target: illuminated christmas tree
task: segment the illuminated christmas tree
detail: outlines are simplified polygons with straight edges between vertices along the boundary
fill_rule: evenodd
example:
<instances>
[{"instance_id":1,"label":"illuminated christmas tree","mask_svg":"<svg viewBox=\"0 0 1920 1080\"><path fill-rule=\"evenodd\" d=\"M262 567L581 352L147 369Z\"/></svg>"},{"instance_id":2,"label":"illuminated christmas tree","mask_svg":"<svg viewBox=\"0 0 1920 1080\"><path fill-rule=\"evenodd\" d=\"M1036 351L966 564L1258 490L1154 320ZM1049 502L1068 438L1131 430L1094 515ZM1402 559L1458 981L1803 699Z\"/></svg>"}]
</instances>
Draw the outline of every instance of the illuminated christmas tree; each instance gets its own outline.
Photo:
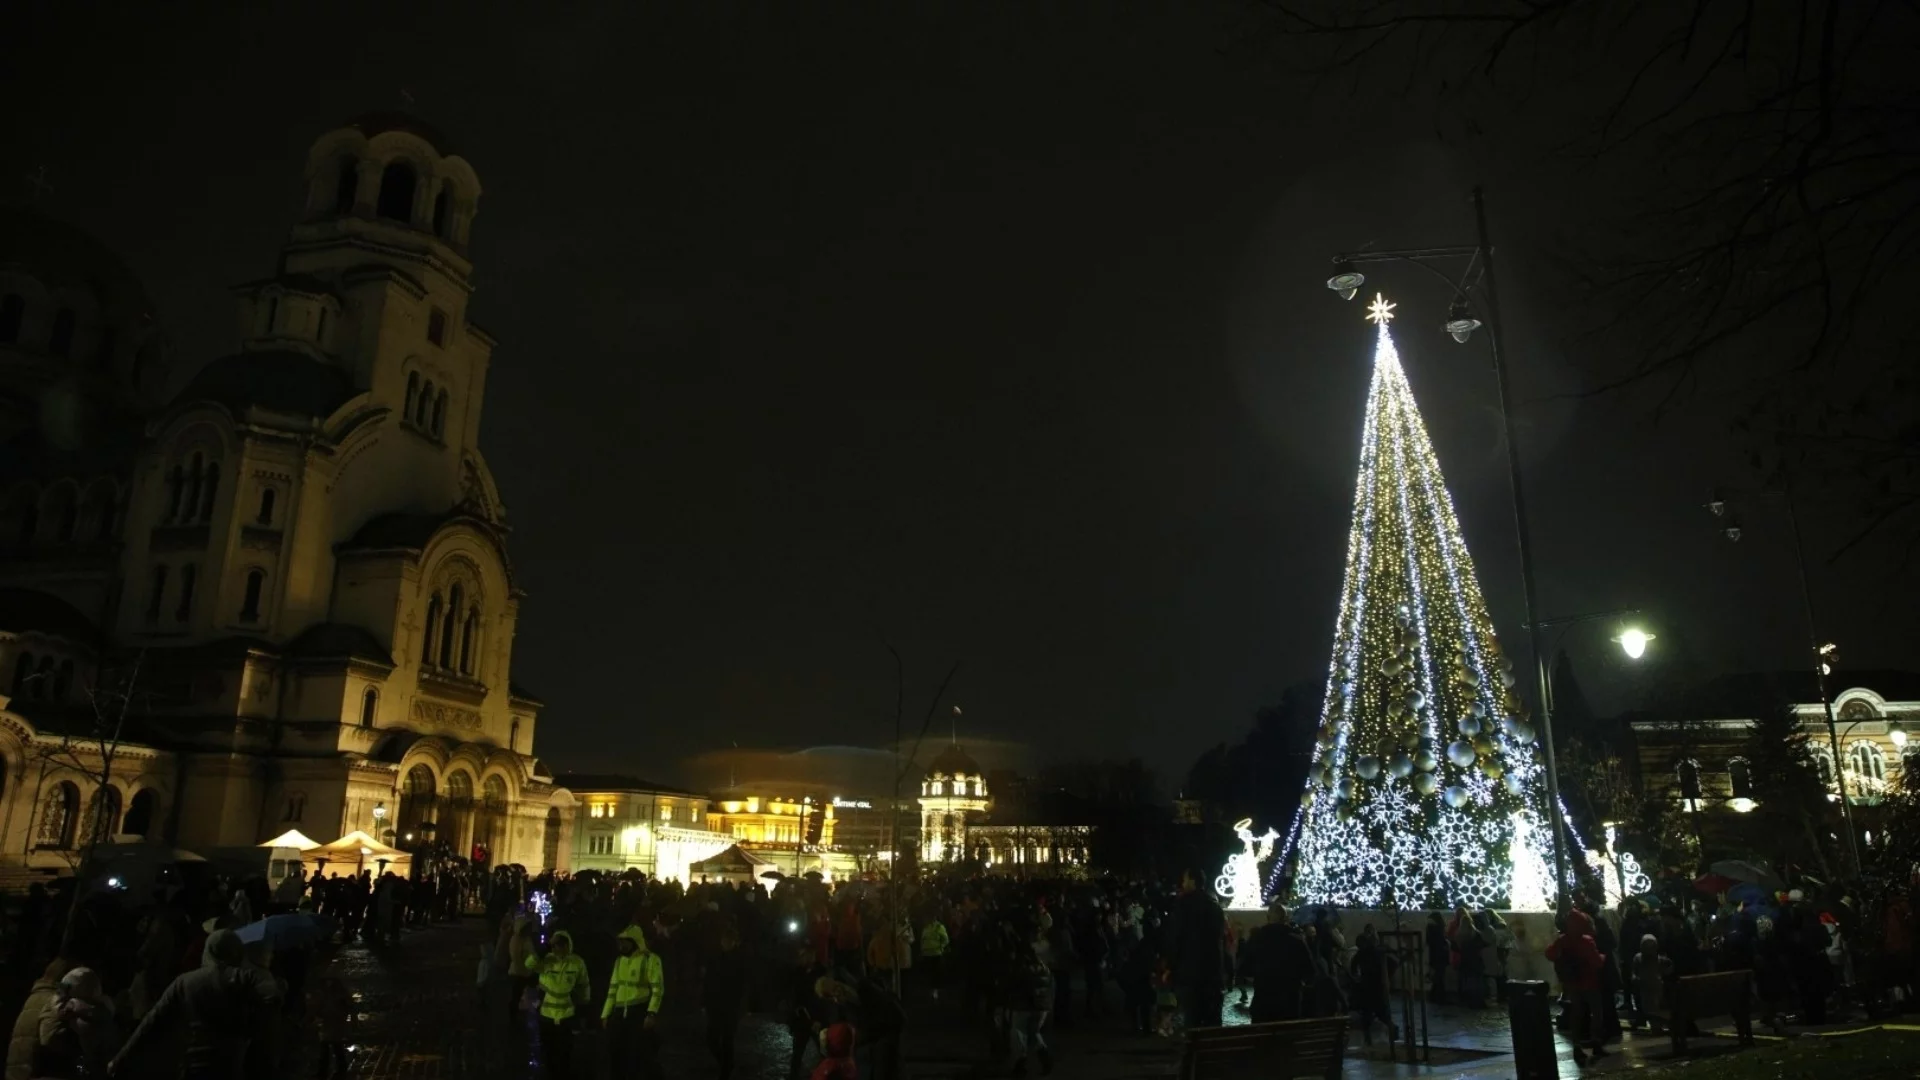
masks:
<instances>
[{"instance_id":1,"label":"illuminated christmas tree","mask_svg":"<svg viewBox=\"0 0 1920 1080\"><path fill-rule=\"evenodd\" d=\"M1375 362L1363 428L1360 468L1328 686L1307 786L1287 843L1297 901L1347 906L1421 908L1483 907L1544 911L1551 906L1551 840L1537 734L1516 694L1512 664L1499 645L1437 460L1389 331L1393 305L1377 297L1368 316L1377 326Z\"/></svg>"}]
</instances>

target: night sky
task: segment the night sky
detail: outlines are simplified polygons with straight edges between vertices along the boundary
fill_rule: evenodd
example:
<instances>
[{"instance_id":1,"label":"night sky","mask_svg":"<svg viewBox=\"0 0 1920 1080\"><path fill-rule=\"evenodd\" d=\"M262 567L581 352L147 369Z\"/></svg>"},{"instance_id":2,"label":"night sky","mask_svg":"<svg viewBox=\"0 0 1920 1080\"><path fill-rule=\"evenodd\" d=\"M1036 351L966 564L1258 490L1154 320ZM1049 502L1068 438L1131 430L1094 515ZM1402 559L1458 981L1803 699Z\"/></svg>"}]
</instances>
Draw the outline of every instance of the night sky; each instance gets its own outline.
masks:
<instances>
[{"instance_id":1,"label":"night sky","mask_svg":"<svg viewBox=\"0 0 1920 1080\"><path fill-rule=\"evenodd\" d=\"M891 733L895 674L882 635L906 657L908 712L916 719L950 664L965 734L1028 746L1034 759L1143 755L1170 792L1200 749L1235 737L1291 683L1325 676L1372 343L1361 304L1343 304L1321 285L1339 249L1471 243L1470 187L1488 186L1534 515L1543 616L1642 605L1661 646L1679 646L1701 671L1798 664L1804 639L1782 520L1756 511L1739 546L1722 544L1700 506L1711 483L1750 481L1710 402L1695 399L1654 425L1645 392L1569 400L1594 374L1570 361L1551 249L1588 196L1575 173L1395 90L1315 88L1239 42L1248 9L1230 2L1050 15L1023 5L807 5L812 11L671 17L621 4L565 15L515 4L258 4L216 15L204 5L33 5L0 44L9 136L0 145L0 196L23 200L40 165L54 188L39 203L119 250L154 295L181 374L237 346L229 285L266 275L299 205L309 142L357 112L405 107L443 130L486 187L473 231L474 319L497 335L481 441L506 499L523 602L515 676L547 700L537 749L557 767L624 768L672 780L684 759L721 748L885 743ZM1399 344L1449 478L1499 628L1517 646L1522 622L1508 493L1484 340L1461 348L1440 334L1446 287L1413 268L1372 273L1400 310ZM1852 666L1902 666L1915 638L1873 550L1814 579L1824 620ZM1613 661L1601 627L1566 638L1589 694L1610 709L1641 700L1647 678ZM1809 513L1809 547L1835 547L1846 520Z\"/></svg>"}]
</instances>

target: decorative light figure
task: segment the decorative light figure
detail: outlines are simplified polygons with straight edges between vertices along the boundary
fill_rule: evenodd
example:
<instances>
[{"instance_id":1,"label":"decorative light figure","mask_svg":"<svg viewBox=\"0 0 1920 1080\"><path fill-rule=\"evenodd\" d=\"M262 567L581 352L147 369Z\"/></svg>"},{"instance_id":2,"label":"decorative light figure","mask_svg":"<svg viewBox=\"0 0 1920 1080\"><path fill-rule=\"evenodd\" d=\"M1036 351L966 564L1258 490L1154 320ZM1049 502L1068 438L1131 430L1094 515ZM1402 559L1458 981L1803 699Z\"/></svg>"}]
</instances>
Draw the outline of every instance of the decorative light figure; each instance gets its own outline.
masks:
<instances>
[{"instance_id":1,"label":"decorative light figure","mask_svg":"<svg viewBox=\"0 0 1920 1080\"><path fill-rule=\"evenodd\" d=\"M1271 828L1257 837L1251 830L1252 818L1245 818L1235 824L1234 829L1245 850L1230 857L1215 881L1215 891L1228 901L1228 910L1263 910L1265 906L1261 885L1259 864L1269 858L1280 835Z\"/></svg>"}]
</instances>

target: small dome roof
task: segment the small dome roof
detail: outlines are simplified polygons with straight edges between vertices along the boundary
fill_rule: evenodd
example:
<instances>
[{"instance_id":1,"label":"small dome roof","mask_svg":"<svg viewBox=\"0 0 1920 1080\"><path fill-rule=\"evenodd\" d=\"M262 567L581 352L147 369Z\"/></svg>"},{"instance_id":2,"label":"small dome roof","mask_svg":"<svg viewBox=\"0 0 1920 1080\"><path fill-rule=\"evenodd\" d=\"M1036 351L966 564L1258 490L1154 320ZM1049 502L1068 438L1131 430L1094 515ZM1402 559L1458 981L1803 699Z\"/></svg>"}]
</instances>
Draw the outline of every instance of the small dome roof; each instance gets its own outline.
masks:
<instances>
[{"instance_id":1,"label":"small dome roof","mask_svg":"<svg viewBox=\"0 0 1920 1080\"><path fill-rule=\"evenodd\" d=\"M79 645L92 646L99 640L99 632L95 623L66 600L51 594L25 588L0 588L0 630L17 633L38 632L62 638Z\"/></svg>"},{"instance_id":2,"label":"small dome roof","mask_svg":"<svg viewBox=\"0 0 1920 1080\"><path fill-rule=\"evenodd\" d=\"M298 351L269 349L244 352L217 359L200 370L175 399L175 405L209 400L237 408L255 405L275 411L323 419L354 397L356 392L347 374L338 368Z\"/></svg>"},{"instance_id":3,"label":"small dome roof","mask_svg":"<svg viewBox=\"0 0 1920 1080\"><path fill-rule=\"evenodd\" d=\"M455 152L446 137L437 128L407 113L399 111L374 111L359 115L349 120L342 126L356 129L369 138L385 132L400 131L413 135L429 143L443 157L455 156Z\"/></svg>"},{"instance_id":4,"label":"small dome roof","mask_svg":"<svg viewBox=\"0 0 1920 1080\"><path fill-rule=\"evenodd\" d=\"M980 775L980 766L955 742L949 746L934 758L928 769L928 776L975 775Z\"/></svg>"}]
</instances>

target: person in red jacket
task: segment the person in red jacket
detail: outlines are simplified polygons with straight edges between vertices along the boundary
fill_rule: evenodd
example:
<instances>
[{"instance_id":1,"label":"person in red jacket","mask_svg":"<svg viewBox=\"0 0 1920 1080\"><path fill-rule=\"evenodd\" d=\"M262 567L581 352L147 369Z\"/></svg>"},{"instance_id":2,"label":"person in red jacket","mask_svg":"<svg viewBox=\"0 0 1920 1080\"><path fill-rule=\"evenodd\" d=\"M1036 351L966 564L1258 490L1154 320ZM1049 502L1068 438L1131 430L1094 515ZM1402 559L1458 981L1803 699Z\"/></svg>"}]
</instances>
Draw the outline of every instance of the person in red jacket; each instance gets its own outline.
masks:
<instances>
[{"instance_id":1,"label":"person in red jacket","mask_svg":"<svg viewBox=\"0 0 1920 1080\"><path fill-rule=\"evenodd\" d=\"M1604 957L1597 947L1592 919L1584 912L1574 908L1566 914L1563 928L1546 950L1546 958L1553 964L1563 991L1568 997L1573 1029L1577 1034L1574 1058L1577 1064L1584 1066L1590 1059L1580 1050L1579 1041L1589 1043L1592 1061L1604 1056L1602 1022L1606 1013L1602 977Z\"/></svg>"}]
</instances>

